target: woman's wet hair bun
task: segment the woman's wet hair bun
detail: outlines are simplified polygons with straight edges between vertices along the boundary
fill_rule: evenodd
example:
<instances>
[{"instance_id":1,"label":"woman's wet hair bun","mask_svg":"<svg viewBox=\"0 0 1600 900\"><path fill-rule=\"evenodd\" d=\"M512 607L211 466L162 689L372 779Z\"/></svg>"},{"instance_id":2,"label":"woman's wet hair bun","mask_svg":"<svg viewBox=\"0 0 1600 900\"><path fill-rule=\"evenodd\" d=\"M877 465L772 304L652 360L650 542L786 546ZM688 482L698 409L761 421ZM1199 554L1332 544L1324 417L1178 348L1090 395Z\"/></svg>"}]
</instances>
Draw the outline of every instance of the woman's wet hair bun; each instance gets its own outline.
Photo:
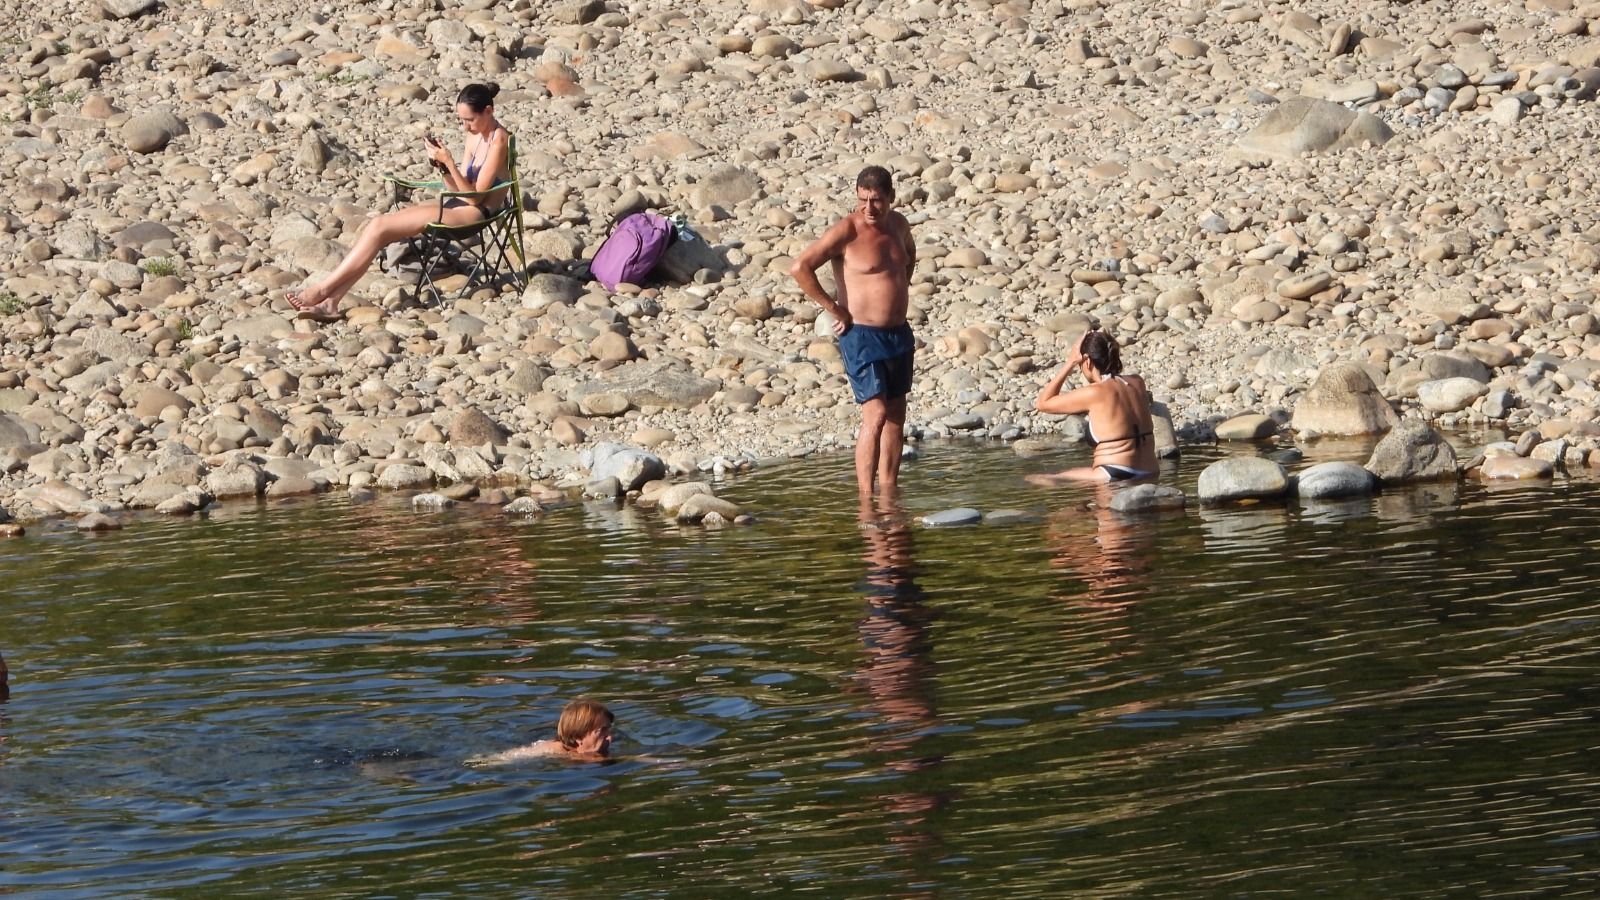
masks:
<instances>
[{"instance_id":1,"label":"woman's wet hair bun","mask_svg":"<svg viewBox=\"0 0 1600 900\"><path fill-rule=\"evenodd\" d=\"M497 96L501 89L497 83L490 82L484 85L491 100L492 99Z\"/></svg>"}]
</instances>

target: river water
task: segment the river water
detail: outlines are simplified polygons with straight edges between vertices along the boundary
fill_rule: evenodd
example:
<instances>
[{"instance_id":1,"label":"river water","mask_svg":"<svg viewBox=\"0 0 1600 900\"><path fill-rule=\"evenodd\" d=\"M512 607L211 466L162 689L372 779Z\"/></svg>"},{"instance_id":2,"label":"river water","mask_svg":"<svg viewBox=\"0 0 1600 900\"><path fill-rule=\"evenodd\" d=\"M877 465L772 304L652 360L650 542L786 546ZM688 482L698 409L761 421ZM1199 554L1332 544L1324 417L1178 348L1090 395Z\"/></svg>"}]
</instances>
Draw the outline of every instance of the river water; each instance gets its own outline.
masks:
<instances>
[{"instance_id":1,"label":"river water","mask_svg":"<svg viewBox=\"0 0 1600 900\"><path fill-rule=\"evenodd\" d=\"M49 896L267 894L610 896L781 894L920 896L1172 896L1262 894L1512 896L1592 893L1600 866L1597 663L1600 485L1580 481L1502 489L1436 486L1314 508L1261 506L1129 520L1086 506L1092 491L1034 489L1021 476L1080 462L1081 452L1045 461L978 444L933 445L906 468L904 510L859 509L845 457L776 466L718 488L760 515L757 526L712 532L669 525L654 513L581 504L524 522L474 507L417 515L403 498L224 506L200 521L149 520L94 537L46 526L0 546L0 648L13 668L12 698L0 705L0 889ZM618 713L618 759L606 764L473 765L471 758L551 735L560 706L578 695L602 699ZM1021 511L1003 522L958 529L922 529L914 516L957 505ZM1198 448L1165 476L1189 490L1214 451Z\"/></svg>"}]
</instances>

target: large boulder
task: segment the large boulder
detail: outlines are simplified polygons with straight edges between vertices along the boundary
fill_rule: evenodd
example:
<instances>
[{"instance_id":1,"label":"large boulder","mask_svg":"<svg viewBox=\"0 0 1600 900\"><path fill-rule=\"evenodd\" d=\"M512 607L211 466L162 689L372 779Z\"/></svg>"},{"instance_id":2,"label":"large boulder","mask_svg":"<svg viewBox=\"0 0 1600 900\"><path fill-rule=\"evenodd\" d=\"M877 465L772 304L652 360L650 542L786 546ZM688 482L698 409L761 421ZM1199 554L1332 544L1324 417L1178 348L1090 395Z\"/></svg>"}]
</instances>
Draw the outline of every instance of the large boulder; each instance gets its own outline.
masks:
<instances>
[{"instance_id":1,"label":"large boulder","mask_svg":"<svg viewBox=\"0 0 1600 900\"><path fill-rule=\"evenodd\" d=\"M1435 413L1455 412L1469 407L1488 390L1487 384L1468 377L1451 377L1424 382L1417 386L1417 396L1424 408Z\"/></svg>"},{"instance_id":2,"label":"large boulder","mask_svg":"<svg viewBox=\"0 0 1600 900\"><path fill-rule=\"evenodd\" d=\"M1350 462L1336 461L1311 466L1300 473L1296 479L1296 494L1303 499L1326 499L1344 497L1362 496L1372 493L1374 486L1374 477L1367 469Z\"/></svg>"},{"instance_id":3,"label":"large boulder","mask_svg":"<svg viewBox=\"0 0 1600 900\"><path fill-rule=\"evenodd\" d=\"M591 478L597 482L613 477L619 482L623 491L636 490L647 482L665 477L666 469L664 462L657 456L641 449L606 442L598 444L585 454L590 457Z\"/></svg>"},{"instance_id":4,"label":"large boulder","mask_svg":"<svg viewBox=\"0 0 1600 900\"><path fill-rule=\"evenodd\" d=\"M1223 459L1211 464L1201 473L1197 487L1201 503L1222 503L1239 500L1281 497L1288 490L1288 479L1284 469L1279 463L1264 458L1240 456Z\"/></svg>"},{"instance_id":5,"label":"large boulder","mask_svg":"<svg viewBox=\"0 0 1600 900\"><path fill-rule=\"evenodd\" d=\"M1399 417L1379 392L1369 375L1359 364L1345 362L1334 364L1322 370L1311 388L1296 404L1290 425L1302 438L1320 435L1356 435L1380 433L1389 430L1399 421Z\"/></svg>"},{"instance_id":6,"label":"large boulder","mask_svg":"<svg viewBox=\"0 0 1600 900\"><path fill-rule=\"evenodd\" d=\"M671 281L681 283L691 283L699 271L707 270L719 276L726 270L727 264L722 254L701 238L697 237L676 240L669 246L655 267L654 274Z\"/></svg>"},{"instance_id":7,"label":"large boulder","mask_svg":"<svg viewBox=\"0 0 1600 900\"><path fill-rule=\"evenodd\" d=\"M1162 459L1174 459L1179 457L1181 452L1170 412L1166 404L1154 400L1150 405L1152 416L1152 430L1157 456ZM1078 421L1086 430L1086 425L1080 417L1067 417L1064 422Z\"/></svg>"},{"instance_id":8,"label":"large boulder","mask_svg":"<svg viewBox=\"0 0 1600 900\"><path fill-rule=\"evenodd\" d=\"M39 438L39 430L37 425L32 425L19 418L0 412L0 450L13 448L37 442Z\"/></svg>"},{"instance_id":9,"label":"large boulder","mask_svg":"<svg viewBox=\"0 0 1600 900\"><path fill-rule=\"evenodd\" d=\"M581 404L586 396L603 393L621 394L634 406L646 411L665 409L690 409L708 400L722 385L717 381L704 378L673 362L663 361L620 366L603 373L600 378L576 386L566 399Z\"/></svg>"},{"instance_id":10,"label":"large boulder","mask_svg":"<svg viewBox=\"0 0 1600 900\"><path fill-rule=\"evenodd\" d=\"M1296 97L1278 104L1263 120L1239 140L1237 147L1248 155L1287 158L1294 158L1306 153L1332 153L1366 144L1381 145L1393 137L1393 131L1381 120L1367 112L1357 112L1330 101Z\"/></svg>"},{"instance_id":11,"label":"large boulder","mask_svg":"<svg viewBox=\"0 0 1600 900\"><path fill-rule=\"evenodd\" d=\"M114 19L124 19L133 18L155 10L160 6L158 0L101 0L101 7L107 17Z\"/></svg>"},{"instance_id":12,"label":"large boulder","mask_svg":"<svg viewBox=\"0 0 1600 900\"><path fill-rule=\"evenodd\" d=\"M762 183L760 177L747 169L737 166L725 166L713 172L697 183L691 195L691 203L697 209L706 209L716 205L726 209L760 195L762 191Z\"/></svg>"},{"instance_id":13,"label":"large boulder","mask_svg":"<svg viewBox=\"0 0 1600 900\"><path fill-rule=\"evenodd\" d=\"M208 474L205 480L205 490L217 499L236 497L256 497L264 490L267 480L265 472L255 464L243 459L233 459Z\"/></svg>"},{"instance_id":14,"label":"large boulder","mask_svg":"<svg viewBox=\"0 0 1600 900\"><path fill-rule=\"evenodd\" d=\"M1418 420L1403 420L1378 443L1365 467L1382 482L1387 484L1455 478L1457 474L1457 462L1454 450L1436 430Z\"/></svg>"},{"instance_id":15,"label":"large boulder","mask_svg":"<svg viewBox=\"0 0 1600 900\"><path fill-rule=\"evenodd\" d=\"M384 467L378 474L375 482L378 489L399 490L432 487L434 482L433 473L424 466L407 463L395 463Z\"/></svg>"},{"instance_id":16,"label":"large boulder","mask_svg":"<svg viewBox=\"0 0 1600 900\"><path fill-rule=\"evenodd\" d=\"M449 426L448 437L450 443L458 446L475 447L486 445L502 445L507 442L508 436L505 430L485 413L476 407L469 406L456 414Z\"/></svg>"}]
</instances>

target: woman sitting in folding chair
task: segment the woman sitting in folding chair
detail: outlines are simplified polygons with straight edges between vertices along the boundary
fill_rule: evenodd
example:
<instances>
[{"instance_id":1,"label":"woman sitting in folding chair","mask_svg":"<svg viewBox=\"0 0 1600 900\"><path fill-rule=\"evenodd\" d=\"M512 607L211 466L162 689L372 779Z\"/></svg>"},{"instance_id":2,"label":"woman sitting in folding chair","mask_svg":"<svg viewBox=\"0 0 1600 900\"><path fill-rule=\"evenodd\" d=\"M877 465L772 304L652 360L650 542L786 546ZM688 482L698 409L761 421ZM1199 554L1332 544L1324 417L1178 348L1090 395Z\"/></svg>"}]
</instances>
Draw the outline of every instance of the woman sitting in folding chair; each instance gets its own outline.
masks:
<instances>
[{"instance_id":1,"label":"woman sitting in folding chair","mask_svg":"<svg viewBox=\"0 0 1600 900\"><path fill-rule=\"evenodd\" d=\"M443 144L431 135L424 138L430 162L442 173L444 191L478 192L475 198L451 197L440 203L425 203L382 214L369 221L339 265L322 282L286 294L287 301L299 311L299 317L324 322L340 319L339 302L365 273L385 245L419 235L432 224L459 228L490 218L505 204L509 187L489 191L493 187L509 180L510 136L494 115L494 98L500 90L498 84L468 84L458 95L455 110L457 118L468 136L463 150L468 162L463 171Z\"/></svg>"}]
</instances>

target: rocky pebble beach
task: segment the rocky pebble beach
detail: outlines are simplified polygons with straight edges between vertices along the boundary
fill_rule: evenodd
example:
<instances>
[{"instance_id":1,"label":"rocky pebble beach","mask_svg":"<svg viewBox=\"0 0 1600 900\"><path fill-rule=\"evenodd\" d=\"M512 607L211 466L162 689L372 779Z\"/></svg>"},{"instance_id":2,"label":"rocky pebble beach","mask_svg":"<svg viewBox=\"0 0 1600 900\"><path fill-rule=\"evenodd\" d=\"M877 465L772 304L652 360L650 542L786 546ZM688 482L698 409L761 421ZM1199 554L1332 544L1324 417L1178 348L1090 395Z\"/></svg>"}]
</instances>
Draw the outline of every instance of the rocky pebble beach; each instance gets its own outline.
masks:
<instances>
[{"instance_id":1,"label":"rocky pebble beach","mask_svg":"<svg viewBox=\"0 0 1600 900\"><path fill-rule=\"evenodd\" d=\"M1040 454L1082 437L1082 422L1034 414L1036 388L1088 324L1109 329L1162 406L1161 442L1375 433L1404 437L1413 464L1439 429L1492 428L1516 438L1448 466L1490 477L1539 477L1600 463L1600 207L1592 158L1600 123L1600 2L1182 2L1167 6L1120 0L707 0L692 5L600 0L243 4L212 0L69 0L48 9L7 0L0 74L0 342L0 524L66 514L109 528L126 508L190 513L222 498L386 489L420 490L419 509L481 499L527 514L579 495L637 498L687 522L732 523L744 512L670 479L850 447L856 419L829 326L786 275L795 254L853 204L853 175L868 162L890 168L919 247L910 314L920 342L909 432L916 438L970 435ZM449 134L455 92L475 80L502 84L496 114L518 136L532 278L525 288L445 278L446 298L413 298L404 270L374 271L352 291L334 325L296 321L281 295L332 268L369 214L393 203L385 172L424 176L423 134ZM649 283L609 292L587 278L586 264L619 216L641 209L684 214L703 240L679 242ZM1337 494L1363 476L1333 469L1296 480ZM1251 490L1288 489L1265 470L1232 473Z\"/></svg>"}]
</instances>

